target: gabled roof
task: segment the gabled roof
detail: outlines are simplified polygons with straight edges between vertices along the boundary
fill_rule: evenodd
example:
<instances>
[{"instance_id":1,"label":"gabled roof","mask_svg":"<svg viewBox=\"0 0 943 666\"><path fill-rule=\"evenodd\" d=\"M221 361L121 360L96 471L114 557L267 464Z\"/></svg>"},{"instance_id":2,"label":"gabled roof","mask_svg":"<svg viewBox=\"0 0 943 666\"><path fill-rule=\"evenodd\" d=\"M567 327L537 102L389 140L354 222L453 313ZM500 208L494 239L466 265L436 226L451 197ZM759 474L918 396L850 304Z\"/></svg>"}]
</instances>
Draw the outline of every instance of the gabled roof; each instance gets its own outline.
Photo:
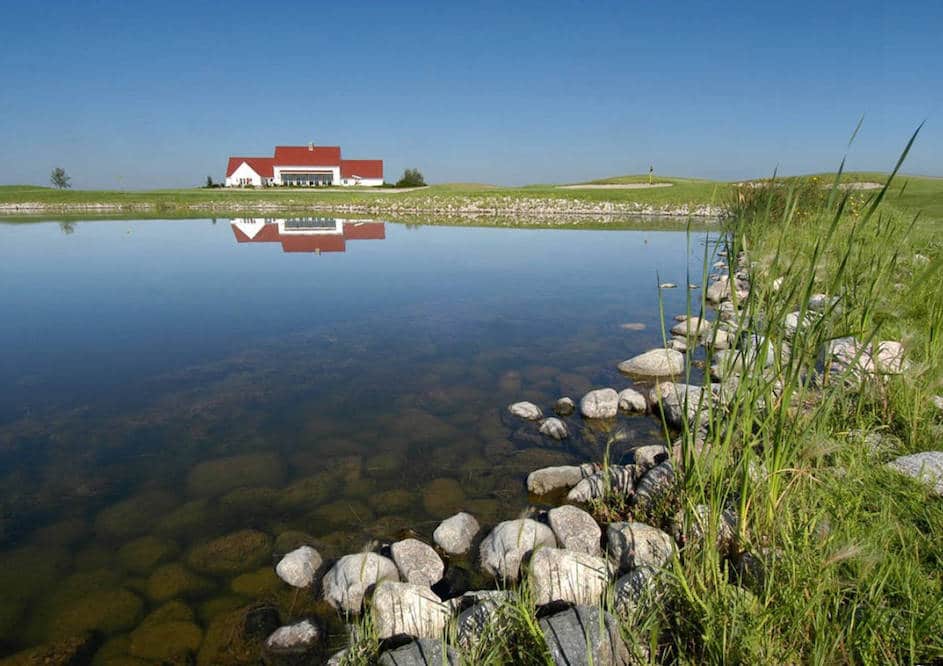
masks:
<instances>
[{"instance_id":1,"label":"gabled roof","mask_svg":"<svg viewBox=\"0 0 943 666\"><path fill-rule=\"evenodd\" d=\"M341 178L351 178L355 177L369 179L383 179L383 160L343 160L341 163Z\"/></svg>"},{"instance_id":2,"label":"gabled roof","mask_svg":"<svg viewBox=\"0 0 943 666\"><path fill-rule=\"evenodd\" d=\"M268 178L272 178L274 174L273 169L273 158L265 157L230 157L228 162L226 174L227 177L231 176L242 163L245 163L261 177Z\"/></svg>"},{"instance_id":3,"label":"gabled roof","mask_svg":"<svg viewBox=\"0 0 943 666\"><path fill-rule=\"evenodd\" d=\"M274 163L279 166L339 166L341 162L341 150L339 146L275 146Z\"/></svg>"}]
</instances>

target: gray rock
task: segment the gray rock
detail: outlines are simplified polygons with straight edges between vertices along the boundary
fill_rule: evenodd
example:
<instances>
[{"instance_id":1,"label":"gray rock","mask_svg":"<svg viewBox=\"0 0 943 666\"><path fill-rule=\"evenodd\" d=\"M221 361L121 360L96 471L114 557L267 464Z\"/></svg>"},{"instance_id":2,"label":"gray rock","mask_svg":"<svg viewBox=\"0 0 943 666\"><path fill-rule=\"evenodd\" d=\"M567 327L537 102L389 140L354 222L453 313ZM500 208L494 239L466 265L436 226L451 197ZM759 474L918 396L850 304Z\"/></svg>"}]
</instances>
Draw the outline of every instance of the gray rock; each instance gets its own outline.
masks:
<instances>
[{"instance_id":1,"label":"gray rock","mask_svg":"<svg viewBox=\"0 0 943 666\"><path fill-rule=\"evenodd\" d=\"M927 485L935 495L943 495L943 451L927 451L899 457L887 464L889 467Z\"/></svg>"},{"instance_id":2,"label":"gray rock","mask_svg":"<svg viewBox=\"0 0 943 666\"><path fill-rule=\"evenodd\" d=\"M709 410L713 397L710 392L705 392L702 387L686 384L666 382L659 384L651 390L650 399L653 404L659 406L666 420L671 427L681 429L686 423L691 430L699 430L706 427L709 423Z\"/></svg>"},{"instance_id":3,"label":"gray rock","mask_svg":"<svg viewBox=\"0 0 943 666\"><path fill-rule=\"evenodd\" d=\"M807 305L808 309L813 311L820 312L824 311L838 303L840 299L837 296L831 297L825 294L818 293L810 296Z\"/></svg>"},{"instance_id":4,"label":"gray rock","mask_svg":"<svg viewBox=\"0 0 943 666\"><path fill-rule=\"evenodd\" d=\"M824 354L826 363L832 371L843 372L850 370L854 375L868 374L873 373L876 369L872 348L851 336L830 340L826 345Z\"/></svg>"},{"instance_id":5,"label":"gray rock","mask_svg":"<svg viewBox=\"0 0 943 666\"><path fill-rule=\"evenodd\" d=\"M448 555L461 555L468 552L474 539L480 528L478 523L474 516L465 512L460 512L439 523L433 534L433 539L437 546Z\"/></svg>"},{"instance_id":6,"label":"gray rock","mask_svg":"<svg viewBox=\"0 0 943 666\"><path fill-rule=\"evenodd\" d=\"M628 374L649 377L665 377L679 375L684 371L684 355L680 352L673 349L654 349L621 362L617 368L622 372Z\"/></svg>"},{"instance_id":7,"label":"gray rock","mask_svg":"<svg viewBox=\"0 0 943 666\"><path fill-rule=\"evenodd\" d=\"M315 582L316 574L323 561L319 553L313 548L309 546L303 546L286 554L279 562L276 567L276 572L279 578L291 586L299 588L307 588Z\"/></svg>"},{"instance_id":8,"label":"gray rock","mask_svg":"<svg viewBox=\"0 0 943 666\"><path fill-rule=\"evenodd\" d=\"M528 420L539 420L543 415L539 407L530 402L523 401L521 402L513 403L508 408L509 412L514 416Z\"/></svg>"},{"instance_id":9,"label":"gray rock","mask_svg":"<svg viewBox=\"0 0 943 666\"><path fill-rule=\"evenodd\" d=\"M675 480L673 465L670 460L665 460L649 470L637 481L635 488L635 494L632 501L637 508L644 508L660 498L669 491Z\"/></svg>"},{"instance_id":10,"label":"gray rock","mask_svg":"<svg viewBox=\"0 0 943 666\"><path fill-rule=\"evenodd\" d=\"M659 569L648 566L643 566L631 570L616 580L614 587L614 609L621 617L633 618L639 610L643 608L647 597L651 600L656 590L656 577Z\"/></svg>"},{"instance_id":11,"label":"gray rock","mask_svg":"<svg viewBox=\"0 0 943 666\"><path fill-rule=\"evenodd\" d=\"M662 283L658 286L662 289L672 289L677 288L677 284L676 283L668 282L664 282L666 283Z\"/></svg>"},{"instance_id":12,"label":"gray rock","mask_svg":"<svg viewBox=\"0 0 943 666\"><path fill-rule=\"evenodd\" d=\"M794 337L798 332L807 330L816 322L817 316L811 312L807 312L803 317L801 312L796 311L786 315L783 324L784 328L784 332L787 337Z\"/></svg>"},{"instance_id":13,"label":"gray rock","mask_svg":"<svg viewBox=\"0 0 943 666\"><path fill-rule=\"evenodd\" d=\"M727 508L721 512L720 518L716 526L716 536L714 546L720 551L725 554L734 548L738 527L738 521L736 513L731 509ZM690 543L703 541L712 527L709 506L700 503L694 509L688 520L687 528L684 532L685 541Z\"/></svg>"},{"instance_id":14,"label":"gray rock","mask_svg":"<svg viewBox=\"0 0 943 666\"><path fill-rule=\"evenodd\" d=\"M560 416L568 416L574 413L575 409L575 403L570 397L562 397L555 402L554 409L555 413Z\"/></svg>"},{"instance_id":15,"label":"gray rock","mask_svg":"<svg viewBox=\"0 0 943 666\"><path fill-rule=\"evenodd\" d=\"M637 469L644 472L667 460L669 456L669 452L666 446L662 445L647 445L632 449L634 463Z\"/></svg>"},{"instance_id":16,"label":"gray rock","mask_svg":"<svg viewBox=\"0 0 943 666\"><path fill-rule=\"evenodd\" d=\"M677 324L671 328L672 335L678 336L684 338L692 338L696 337L705 338L709 338L712 332L713 323L703 318L692 316Z\"/></svg>"},{"instance_id":17,"label":"gray rock","mask_svg":"<svg viewBox=\"0 0 943 666\"><path fill-rule=\"evenodd\" d=\"M602 419L615 417L618 412L619 398L618 393L613 389L607 388L590 391L580 400L580 410L583 416L587 418L598 418Z\"/></svg>"},{"instance_id":18,"label":"gray rock","mask_svg":"<svg viewBox=\"0 0 943 666\"><path fill-rule=\"evenodd\" d=\"M551 417L543 420L540 425L539 430L540 433L555 440L561 440L567 438L569 433L565 424L559 418Z\"/></svg>"},{"instance_id":19,"label":"gray rock","mask_svg":"<svg viewBox=\"0 0 943 666\"><path fill-rule=\"evenodd\" d=\"M567 495L568 501L585 503L595 499L603 498L607 493L625 496L634 493L636 469L633 465L621 466L613 465L579 482Z\"/></svg>"},{"instance_id":20,"label":"gray rock","mask_svg":"<svg viewBox=\"0 0 943 666\"><path fill-rule=\"evenodd\" d=\"M529 492L537 495L541 495L564 488L571 488L576 485L582 480L598 472L598 466L589 463L577 466L558 466L542 468L530 473L527 478L527 487Z\"/></svg>"},{"instance_id":21,"label":"gray rock","mask_svg":"<svg viewBox=\"0 0 943 666\"><path fill-rule=\"evenodd\" d=\"M432 547L416 539L409 538L393 543L390 548L393 560L399 572L402 579L409 583L430 587L442 579L445 567L441 559Z\"/></svg>"},{"instance_id":22,"label":"gray rock","mask_svg":"<svg viewBox=\"0 0 943 666\"><path fill-rule=\"evenodd\" d=\"M274 631L265 641L263 647L263 659L266 664L290 664L313 663L322 649L323 633L319 626L310 620L304 620L297 623L281 627Z\"/></svg>"},{"instance_id":23,"label":"gray rock","mask_svg":"<svg viewBox=\"0 0 943 666\"><path fill-rule=\"evenodd\" d=\"M452 612L448 604L442 602L432 590L422 585L407 583L384 581L376 586L372 599L372 616L377 636L381 640L394 637L407 636L413 638L436 638L442 636Z\"/></svg>"},{"instance_id":24,"label":"gray rock","mask_svg":"<svg viewBox=\"0 0 943 666\"><path fill-rule=\"evenodd\" d=\"M340 666L345 663L348 658L349 653L348 649L343 649L338 652L334 653L328 660L324 666Z\"/></svg>"},{"instance_id":25,"label":"gray rock","mask_svg":"<svg viewBox=\"0 0 943 666\"><path fill-rule=\"evenodd\" d=\"M533 555L530 565L530 579L535 605L540 606L552 603L561 602L580 605L599 604L606 591L609 580L609 564L600 557L570 550L555 548L541 548Z\"/></svg>"},{"instance_id":26,"label":"gray rock","mask_svg":"<svg viewBox=\"0 0 943 666\"><path fill-rule=\"evenodd\" d=\"M366 591L372 586L383 580L399 581L399 576L395 563L388 558L369 552L342 556L329 570L322 581L322 597L335 609L351 613L359 613Z\"/></svg>"},{"instance_id":27,"label":"gray rock","mask_svg":"<svg viewBox=\"0 0 943 666\"><path fill-rule=\"evenodd\" d=\"M549 524L561 548L596 556L601 554L600 542L601 538L601 530L599 526L590 514L574 506L564 505L550 510L547 515Z\"/></svg>"},{"instance_id":28,"label":"gray rock","mask_svg":"<svg viewBox=\"0 0 943 666\"><path fill-rule=\"evenodd\" d=\"M425 639L411 642L398 648L384 652L380 657L378 661L379 666L459 666L461 662L460 654L441 640Z\"/></svg>"},{"instance_id":29,"label":"gray rock","mask_svg":"<svg viewBox=\"0 0 943 666\"><path fill-rule=\"evenodd\" d=\"M607 525L607 551L616 563L620 571L628 571L636 567L650 566L658 568L664 566L674 554L674 542L668 534L657 528L643 523L633 522L618 522Z\"/></svg>"},{"instance_id":30,"label":"gray rock","mask_svg":"<svg viewBox=\"0 0 943 666\"><path fill-rule=\"evenodd\" d=\"M932 403L938 410L943 411L943 396L933 396Z\"/></svg>"},{"instance_id":31,"label":"gray rock","mask_svg":"<svg viewBox=\"0 0 943 666\"><path fill-rule=\"evenodd\" d=\"M883 341L879 343L875 352L875 362L878 371L887 374L899 374L906 370L908 365L904 357L904 350L903 346L900 342L892 341Z\"/></svg>"},{"instance_id":32,"label":"gray rock","mask_svg":"<svg viewBox=\"0 0 943 666\"><path fill-rule=\"evenodd\" d=\"M688 347L687 342L684 338L674 337L668 341L668 349L674 350L682 353L687 351Z\"/></svg>"},{"instance_id":33,"label":"gray rock","mask_svg":"<svg viewBox=\"0 0 943 666\"><path fill-rule=\"evenodd\" d=\"M626 666L630 663L630 655L627 647L622 639L618 623L613 617L596 606L576 606L542 619L539 624L554 664L558 666Z\"/></svg>"},{"instance_id":34,"label":"gray rock","mask_svg":"<svg viewBox=\"0 0 943 666\"><path fill-rule=\"evenodd\" d=\"M516 581L520 574L520 568L525 557L538 547L554 547L556 543L552 530L547 526L531 519L520 519L499 523L483 541L480 547L480 557L483 570L490 575L505 581Z\"/></svg>"},{"instance_id":35,"label":"gray rock","mask_svg":"<svg viewBox=\"0 0 943 666\"><path fill-rule=\"evenodd\" d=\"M507 602L509 596L506 592L503 597L487 597L460 613L457 620L457 641L459 646L465 649L472 647L502 604Z\"/></svg>"},{"instance_id":36,"label":"gray rock","mask_svg":"<svg viewBox=\"0 0 943 666\"><path fill-rule=\"evenodd\" d=\"M718 280L711 283L705 293L707 301L715 304L730 299L731 293L729 280Z\"/></svg>"},{"instance_id":37,"label":"gray rock","mask_svg":"<svg viewBox=\"0 0 943 666\"><path fill-rule=\"evenodd\" d=\"M644 413L647 409L647 401L644 395L638 391L632 388L627 388L618 393L618 408L624 412L635 413Z\"/></svg>"}]
</instances>

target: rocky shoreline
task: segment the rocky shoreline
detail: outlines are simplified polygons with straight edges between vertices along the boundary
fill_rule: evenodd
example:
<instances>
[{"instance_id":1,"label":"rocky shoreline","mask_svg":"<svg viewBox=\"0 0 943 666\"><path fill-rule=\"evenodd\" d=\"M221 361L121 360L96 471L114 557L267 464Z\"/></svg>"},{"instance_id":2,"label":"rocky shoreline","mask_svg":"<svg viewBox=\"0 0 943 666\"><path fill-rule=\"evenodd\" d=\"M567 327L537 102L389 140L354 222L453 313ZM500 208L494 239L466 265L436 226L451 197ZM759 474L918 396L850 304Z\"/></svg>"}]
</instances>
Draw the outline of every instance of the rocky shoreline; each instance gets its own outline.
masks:
<instances>
[{"instance_id":1,"label":"rocky shoreline","mask_svg":"<svg viewBox=\"0 0 943 666\"><path fill-rule=\"evenodd\" d=\"M308 211L363 215L427 215L493 217L512 215L533 218L551 218L589 216L640 216L718 220L724 218L725 210L722 206L684 204L680 205L656 206L634 202L591 202L561 198L526 198L508 197L488 199L430 197L419 202L403 202L387 199L374 200L367 203L296 202L291 200L282 202L260 201L229 202L215 201L186 203L168 202L94 203L52 203L38 202L0 203L0 216L85 213L104 214L167 212L226 213L254 211L261 213L300 213Z\"/></svg>"}]
</instances>

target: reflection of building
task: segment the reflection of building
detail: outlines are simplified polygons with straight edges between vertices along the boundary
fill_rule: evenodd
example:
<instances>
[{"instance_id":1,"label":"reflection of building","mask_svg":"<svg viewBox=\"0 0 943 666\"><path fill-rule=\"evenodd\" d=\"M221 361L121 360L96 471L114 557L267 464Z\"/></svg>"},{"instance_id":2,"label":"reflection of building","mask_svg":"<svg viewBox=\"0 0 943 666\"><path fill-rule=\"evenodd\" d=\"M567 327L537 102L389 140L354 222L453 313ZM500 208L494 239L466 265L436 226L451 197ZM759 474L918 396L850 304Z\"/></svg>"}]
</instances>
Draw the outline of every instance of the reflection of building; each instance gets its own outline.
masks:
<instances>
[{"instance_id":1,"label":"reflection of building","mask_svg":"<svg viewBox=\"0 0 943 666\"><path fill-rule=\"evenodd\" d=\"M281 219L265 218L243 218L230 220L237 243L281 243L284 252L345 252L347 240L381 240L385 238L385 227L384 222L315 217Z\"/></svg>"},{"instance_id":2,"label":"reflection of building","mask_svg":"<svg viewBox=\"0 0 943 666\"><path fill-rule=\"evenodd\" d=\"M274 157L230 157L227 166L225 185L229 187L287 185L296 186L351 185L378 186L383 185L383 160L354 160L342 159L340 146L315 146L311 143L307 146L275 146Z\"/></svg>"}]
</instances>

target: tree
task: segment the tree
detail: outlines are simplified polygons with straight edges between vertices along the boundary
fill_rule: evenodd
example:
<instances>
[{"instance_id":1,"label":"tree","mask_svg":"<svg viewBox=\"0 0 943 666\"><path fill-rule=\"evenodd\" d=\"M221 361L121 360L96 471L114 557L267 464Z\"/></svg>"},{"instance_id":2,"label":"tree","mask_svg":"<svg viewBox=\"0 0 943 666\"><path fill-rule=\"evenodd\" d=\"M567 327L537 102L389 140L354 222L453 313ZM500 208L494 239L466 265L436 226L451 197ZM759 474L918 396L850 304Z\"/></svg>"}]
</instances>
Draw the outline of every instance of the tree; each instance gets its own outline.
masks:
<instances>
[{"instance_id":1,"label":"tree","mask_svg":"<svg viewBox=\"0 0 943 666\"><path fill-rule=\"evenodd\" d=\"M206 178L205 188L212 188L214 187L214 183L212 178L209 174Z\"/></svg>"},{"instance_id":2,"label":"tree","mask_svg":"<svg viewBox=\"0 0 943 666\"><path fill-rule=\"evenodd\" d=\"M417 169L406 169L403 175L396 184L396 187L421 187L426 185L422 173Z\"/></svg>"},{"instance_id":3,"label":"tree","mask_svg":"<svg viewBox=\"0 0 943 666\"><path fill-rule=\"evenodd\" d=\"M53 186L59 189L71 188L70 178L66 173L64 169L60 167L56 167L51 171L50 180Z\"/></svg>"}]
</instances>

